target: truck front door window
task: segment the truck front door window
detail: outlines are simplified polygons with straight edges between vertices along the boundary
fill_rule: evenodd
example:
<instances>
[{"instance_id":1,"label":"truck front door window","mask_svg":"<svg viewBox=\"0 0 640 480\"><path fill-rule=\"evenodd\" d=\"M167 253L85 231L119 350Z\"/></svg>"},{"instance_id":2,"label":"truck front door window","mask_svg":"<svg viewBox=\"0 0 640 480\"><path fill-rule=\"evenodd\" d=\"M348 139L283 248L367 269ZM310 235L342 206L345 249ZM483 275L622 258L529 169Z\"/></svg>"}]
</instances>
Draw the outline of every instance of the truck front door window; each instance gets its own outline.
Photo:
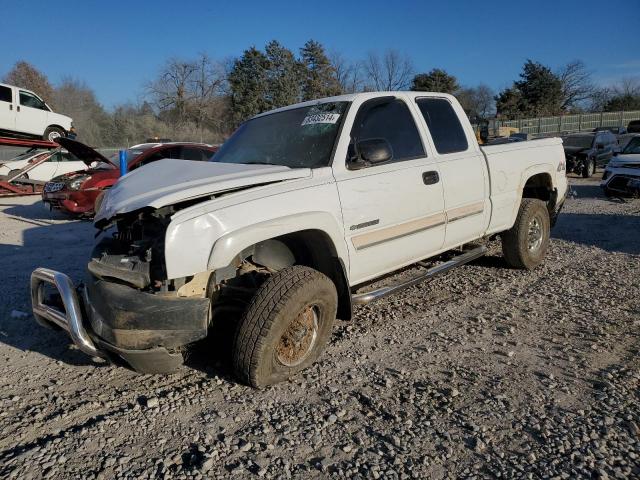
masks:
<instances>
[{"instance_id":1,"label":"truck front door window","mask_svg":"<svg viewBox=\"0 0 640 480\"><path fill-rule=\"evenodd\" d=\"M406 104L401 99L392 99L382 102L378 99L364 103L360 108L352 129L349 159L358 158L355 145L363 140L378 139L385 139L391 147L393 155L390 162L420 158L426 155L414 120Z\"/></svg>"},{"instance_id":2,"label":"truck front door window","mask_svg":"<svg viewBox=\"0 0 640 480\"><path fill-rule=\"evenodd\" d=\"M29 107L42 110L46 110L46 107L43 101L34 95L24 91L20 91L20 104L23 106Z\"/></svg>"}]
</instances>

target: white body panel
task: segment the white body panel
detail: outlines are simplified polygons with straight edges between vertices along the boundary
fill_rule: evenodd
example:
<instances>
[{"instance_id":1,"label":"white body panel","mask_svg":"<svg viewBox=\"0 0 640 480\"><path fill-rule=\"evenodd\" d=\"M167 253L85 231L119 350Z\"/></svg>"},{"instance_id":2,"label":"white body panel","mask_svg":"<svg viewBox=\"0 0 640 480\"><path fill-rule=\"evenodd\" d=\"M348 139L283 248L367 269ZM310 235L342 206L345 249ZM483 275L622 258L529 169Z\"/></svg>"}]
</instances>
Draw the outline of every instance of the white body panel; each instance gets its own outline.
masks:
<instances>
[{"instance_id":1,"label":"white body panel","mask_svg":"<svg viewBox=\"0 0 640 480\"><path fill-rule=\"evenodd\" d=\"M564 198L567 188L562 145L559 138L480 148L462 109L452 96L420 92L385 92L347 95L322 101L352 101L334 149L331 166L313 169L291 169L284 167L193 162L160 161L153 165L153 176L143 167L122 178L107 194L96 217L97 221L109 221L113 216L146 207L157 208L200 197L203 201L174 214L165 235L165 258L168 278L178 278L227 267L242 250L263 240L302 230L318 230L330 239L349 276L348 281L352 286L487 235L509 229L514 224L526 180L537 174L548 174L559 199ZM351 126L360 105L367 100L390 94L409 105L426 151L426 157L371 166L358 170L348 170L346 162ZM431 135L415 103L417 97L442 97L452 104L461 122L469 146L466 151L439 155L433 146ZM427 185L421 175L426 172L438 172L439 182Z\"/></svg>"},{"instance_id":2,"label":"white body panel","mask_svg":"<svg viewBox=\"0 0 640 480\"><path fill-rule=\"evenodd\" d=\"M568 184L565 171L558 171L558 164L564 165L564 153L562 147L562 140L558 138L551 138L522 142L517 142L509 144L481 147L487 159L491 193L490 197L492 206L491 220L486 233L491 234L509 229L513 225L519 206L525 182L534 175L542 173L548 174L551 178L560 198L565 196L568 188Z\"/></svg>"},{"instance_id":3,"label":"white body panel","mask_svg":"<svg viewBox=\"0 0 640 480\"><path fill-rule=\"evenodd\" d=\"M50 181L55 177L62 174L76 171L85 170L88 168L86 164L79 160L60 160L61 156L54 152L48 159L26 173L29 179L43 181ZM41 155L47 155L47 153L39 152L29 157L16 160L9 160L0 162L0 175L8 175L11 170L19 170L28 166L30 160Z\"/></svg>"}]
</instances>

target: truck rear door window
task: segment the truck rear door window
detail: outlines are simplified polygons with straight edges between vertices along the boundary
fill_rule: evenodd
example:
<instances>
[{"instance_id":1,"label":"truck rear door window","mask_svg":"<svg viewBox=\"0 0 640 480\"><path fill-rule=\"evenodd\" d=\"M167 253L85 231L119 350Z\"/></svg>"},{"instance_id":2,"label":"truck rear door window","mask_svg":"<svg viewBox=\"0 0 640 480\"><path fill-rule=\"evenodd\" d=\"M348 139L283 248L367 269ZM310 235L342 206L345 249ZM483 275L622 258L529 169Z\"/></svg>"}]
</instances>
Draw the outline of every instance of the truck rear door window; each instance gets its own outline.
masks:
<instances>
[{"instance_id":1,"label":"truck rear door window","mask_svg":"<svg viewBox=\"0 0 640 480\"><path fill-rule=\"evenodd\" d=\"M440 154L445 154L466 151L468 148L467 138L457 115L449 101L442 98L417 98L416 102L426 122L434 142L436 150Z\"/></svg>"},{"instance_id":2,"label":"truck rear door window","mask_svg":"<svg viewBox=\"0 0 640 480\"><path fill-rule=\"evenodd\" d=\"M0 86L0 101L11 103L12 103L12 92L11 88Z\"/></svg>"}]
</instances>

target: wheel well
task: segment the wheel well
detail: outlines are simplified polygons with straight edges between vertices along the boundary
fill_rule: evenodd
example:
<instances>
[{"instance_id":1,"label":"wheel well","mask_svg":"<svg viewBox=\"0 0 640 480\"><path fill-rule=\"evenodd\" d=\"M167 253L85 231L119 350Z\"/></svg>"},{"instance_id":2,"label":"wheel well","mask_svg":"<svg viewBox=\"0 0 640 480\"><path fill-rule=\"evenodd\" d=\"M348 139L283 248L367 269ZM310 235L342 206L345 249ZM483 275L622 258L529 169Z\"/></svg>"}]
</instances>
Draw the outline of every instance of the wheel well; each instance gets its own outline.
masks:
<instances>
[{"instance_id":1,"label":"wheel well","mask_svg":"<svg viewBox=\"0 0 640 480\"><path fill-rule=\"evenodd\" d=\"M63 132L67 132L67 130L63 127L59 125L55 124L51 124L53 125L50 125L45 128L45 133L46 131L47 130L53 128L57 128L63 131Z\"/></svg>"},{"instance_id":2,"label":"wheel well","mask_svg":"<svg viewBox=\"0 0 640 480\"><path fill-rule=\"evenodd\" d=\"M530 177L524 185L522 197L525 198L532 198L539 199L545 202L549 211L550 215L552 214L556 204L557 198L557 190L553 188L553 183L551 177L548 173L540 173Z\"/></svg>"},{"instance_id":3,"label":"wheel well","mask_svg":"<svg viewBox=\"0 0 640 480\"><path fill-rule=\"evenodd\" d=\"M345 320L351 319L352 313L351 294L348 283L345 265L339 257L333 243L330 238L325 232L318 230L305 230L273 238L282 242L290 249L294 256L297 264L314 268L327 276L334 282L338 295L338 318Z\"/></svg>"}]
</instances>

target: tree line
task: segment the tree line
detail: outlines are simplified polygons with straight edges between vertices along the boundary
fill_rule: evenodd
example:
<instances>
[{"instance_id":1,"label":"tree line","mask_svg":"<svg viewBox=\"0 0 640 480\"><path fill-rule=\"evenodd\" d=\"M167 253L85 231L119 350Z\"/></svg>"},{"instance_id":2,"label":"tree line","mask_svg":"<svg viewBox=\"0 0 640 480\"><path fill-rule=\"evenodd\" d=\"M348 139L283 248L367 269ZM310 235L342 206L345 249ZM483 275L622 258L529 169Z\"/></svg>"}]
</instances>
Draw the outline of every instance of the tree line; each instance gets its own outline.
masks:
<instances>
[{"instance_id":1,"label":"tree line","mask_svg":"<svg viewBox=\"0 0 640 480\"><path fill-rule=\"evenodd\" d=\"M295 53L274 39L261 49L250 47L238 58L220 61L203 53L192 59L170 58L160 68L156 76L144 84L140 102L120 104L108 110L101 105L91 87L77 78L67 77L53 86L45 74L26 61L18 61L3 78L4 82L32 90L45 99L55 110L73 117L80 140L95 146L115 146L130 145L155 137L216 143L224 140L240 123L259 113L301 101L353 92L406 90L442 92L455 95L471 119L495 117L512 119L589 111L640 110L640 81L636 78L622 80L619 84L606 87L596 85L588 68L582 61L572 61L555 71L538 62L527 59L518 78L508 87L497 93L485 84L470 86L461 85L455 76L438 67L422 73L416 69L410 57L393 50L369 53L363 60L351 61L338 52L329 52L317 41L309 40Z\"/></svg>"}]
</instances>

